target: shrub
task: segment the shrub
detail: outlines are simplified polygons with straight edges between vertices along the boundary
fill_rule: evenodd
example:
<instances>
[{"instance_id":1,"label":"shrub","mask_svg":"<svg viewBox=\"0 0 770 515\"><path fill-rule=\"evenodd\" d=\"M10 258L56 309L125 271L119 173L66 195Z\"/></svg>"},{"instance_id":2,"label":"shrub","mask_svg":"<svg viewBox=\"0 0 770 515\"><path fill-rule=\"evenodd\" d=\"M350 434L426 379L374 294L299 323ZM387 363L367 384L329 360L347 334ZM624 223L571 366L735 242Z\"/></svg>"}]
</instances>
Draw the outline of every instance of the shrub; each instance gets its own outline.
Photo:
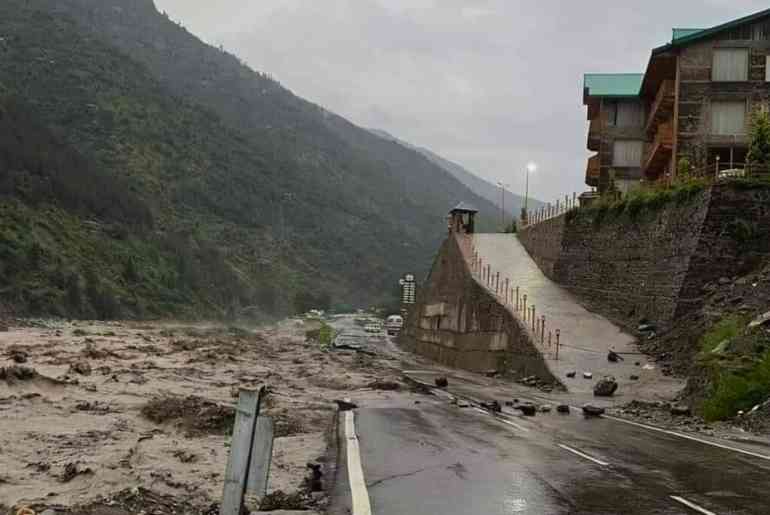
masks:
<instances>
[{"instance_id":1,"label":"shrub","mask_svg":"<svg viewBox=\"0 0 770 515\"><path fill-rule=\"evenodd\" d=\"M741 410L745 411L762 402L770 396L770 353L766 353L763 358L747 370L733 371L720 371L715 374L713 393L702 405L702 414L707 421L722 420L735 416Z\"/></svg>"}]
</instances>

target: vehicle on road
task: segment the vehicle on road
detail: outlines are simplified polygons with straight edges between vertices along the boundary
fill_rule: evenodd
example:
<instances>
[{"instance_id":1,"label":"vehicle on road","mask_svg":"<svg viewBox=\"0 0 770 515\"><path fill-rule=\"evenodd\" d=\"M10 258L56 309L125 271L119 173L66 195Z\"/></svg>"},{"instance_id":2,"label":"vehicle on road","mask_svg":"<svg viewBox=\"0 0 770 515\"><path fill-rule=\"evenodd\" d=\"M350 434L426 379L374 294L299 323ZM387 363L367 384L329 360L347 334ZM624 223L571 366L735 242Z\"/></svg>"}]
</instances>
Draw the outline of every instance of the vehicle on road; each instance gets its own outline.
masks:
<instances>
[{"instance_id":1,"label":"vehicle on road","mask_svg":"<svg viewBox=\"0 0 770 515\"><path fill-rule=\"evenodd\" d=\"M364 328L365 332L370 333L375 333L373 334L381 333L383 330L383 326L381 322L377 321L378 322L370 322L366 324Z\"/></svg>"},{"instance_id":2,"label":"vehicle on road","mask_svg":"<svg viewBox=\"0 0 770 515\"><path fill-rule=\"evenodd\" d=\"M401 330L403 326L404 321L402 316L398 315L392 315L387 318L385 325L385 328L389 336L396 336Z\"/></svg>"}]
</instances>

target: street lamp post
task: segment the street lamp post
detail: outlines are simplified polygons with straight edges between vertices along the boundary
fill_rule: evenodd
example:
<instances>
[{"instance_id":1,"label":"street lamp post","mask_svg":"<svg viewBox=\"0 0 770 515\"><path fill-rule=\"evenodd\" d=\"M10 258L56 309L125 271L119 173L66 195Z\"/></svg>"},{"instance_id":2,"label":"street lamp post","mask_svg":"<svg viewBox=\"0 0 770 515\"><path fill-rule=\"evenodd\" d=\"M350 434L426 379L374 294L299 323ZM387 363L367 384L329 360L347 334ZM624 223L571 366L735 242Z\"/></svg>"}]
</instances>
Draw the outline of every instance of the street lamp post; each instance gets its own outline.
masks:
<instances>
[{"instance_id":1,"label":"street lamp post","mask_svg":"<svg viewBox=\"0 0 770 515\"><path fill-rule=\"evenodd\" d=\"M524 206L522 210L522 221L526 224L528 220L528 185L530 172L531 173L535 172L537 167L534 162L530 162L526 165L525 182L525 187Z\"/></svg>"}]
</instances>

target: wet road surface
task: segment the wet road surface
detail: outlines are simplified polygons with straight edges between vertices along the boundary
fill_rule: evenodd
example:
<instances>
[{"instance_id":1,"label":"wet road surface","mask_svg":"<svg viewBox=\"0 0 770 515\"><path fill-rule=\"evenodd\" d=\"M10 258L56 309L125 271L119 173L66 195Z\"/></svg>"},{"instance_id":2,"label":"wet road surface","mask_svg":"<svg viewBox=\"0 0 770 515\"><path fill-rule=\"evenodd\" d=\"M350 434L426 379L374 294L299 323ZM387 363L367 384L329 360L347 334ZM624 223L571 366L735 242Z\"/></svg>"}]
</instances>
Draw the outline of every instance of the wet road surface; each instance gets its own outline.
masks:
<instances>
[{"instance_id":1,"label":"wet road surface","mask_svg":"<svg viewBox=\"0 0 770 515\"><path fill-rule=\"evenodd\" d=\"M770 450L729 445L720 446L609 418L586 419L575 407L567 416L553 412L526 418L511 408L504 408L503 419L471 406L462 408L450 402L455 395L474 400L511 400L514 395L525 401L533 392L515 385L493 388L486 378L470 379L452 376L448 390L437 395L395 395L391 400L363 404L354 412L364 476L374 515L444 514L449 515L474 514L770 514ZM350 513L350 493L346 477L344 445L330 514L337 515ZM364 345L392 348L391 340L368 340ZM436 373L428 370L408 375L426 382Z\"/></svg>"}]
</instances>

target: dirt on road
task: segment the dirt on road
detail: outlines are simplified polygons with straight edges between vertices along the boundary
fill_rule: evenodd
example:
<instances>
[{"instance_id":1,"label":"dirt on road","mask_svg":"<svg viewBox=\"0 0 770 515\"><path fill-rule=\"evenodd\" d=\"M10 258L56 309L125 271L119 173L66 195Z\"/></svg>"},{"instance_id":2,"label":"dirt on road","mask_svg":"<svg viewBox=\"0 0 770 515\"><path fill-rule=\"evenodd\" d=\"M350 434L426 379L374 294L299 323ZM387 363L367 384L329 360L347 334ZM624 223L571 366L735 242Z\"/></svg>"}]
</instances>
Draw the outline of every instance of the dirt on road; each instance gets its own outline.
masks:
<instances>
[{"instance_id":1,"label":"dirt on road","mask_svg":"<svg viewBox=\"0 0 770 515\"><path fill-rule=\"evenodd\" d=\"M333 453L328 452L337 408L333 400L365 391L367 395L390 395L369 385L393 380L393 362L368 356L363 360L353 352L329 352L304 337L308 327L295 320L258 330L212 325L38 321L0 331L0 514L28 505L37 513L53 508L57 513L109 514L138 513L218 513L238 389L268 385L267 413L276 419L276 437L269 489L275 499L289 498L313 508L323 509L323 495L309 496L305 484L309 463L324 463L327 478L333 477Z\"/></svg>"}]
</instances>

